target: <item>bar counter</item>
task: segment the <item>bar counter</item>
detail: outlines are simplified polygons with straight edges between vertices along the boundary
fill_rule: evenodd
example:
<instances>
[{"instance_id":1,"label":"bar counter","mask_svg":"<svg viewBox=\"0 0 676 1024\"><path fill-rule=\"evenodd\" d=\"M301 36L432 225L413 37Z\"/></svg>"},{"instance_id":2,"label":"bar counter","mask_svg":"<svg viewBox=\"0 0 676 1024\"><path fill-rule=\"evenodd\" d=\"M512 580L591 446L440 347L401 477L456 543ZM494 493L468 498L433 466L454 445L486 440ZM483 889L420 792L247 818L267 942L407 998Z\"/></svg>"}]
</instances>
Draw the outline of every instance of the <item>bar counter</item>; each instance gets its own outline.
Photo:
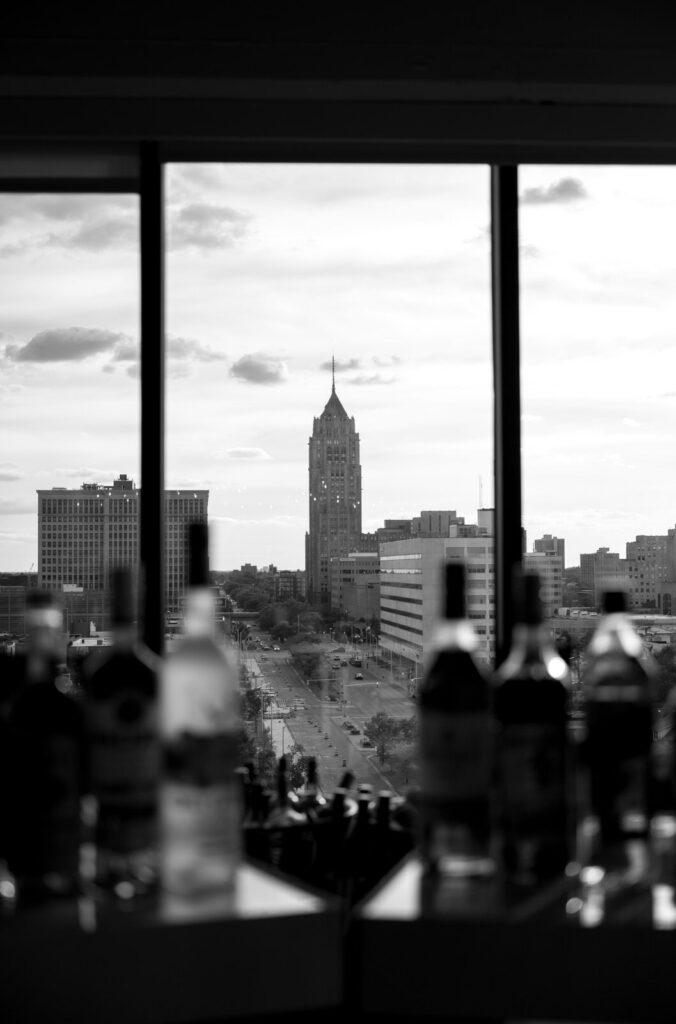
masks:
<instances>
[{"instance_id":1,"label":"bar counter","mask_svg":"<svg viewBox=\"0 0 676 1024\"><path fill-rule=\"evenodd\" d=\"M0 918L0 1018L3 1022L58 1021L119 1024L221 1020L293 1013L295 1017L339 1007L342 996L342 937L338 906L249 863L240 868L235 901L210 898L202 904L163 897L146 910L114 910L88 900L51 902L48 907L28 908Z\"/></svg>"},{"instance_id":2,"label":"bar counter","mask_svg":"<svg viewBox=\"0 0 676 1024\"><path fill-rule=\"evenodd\" d=\"M477 883L470 890L449 884L423 886L420 862L412 855L356 909L350 954L353 987L351 998L367 1017L395 1019L442 1017L461 1020L613 1021L672 1022L676 1019L676 930L653 927L650 893L625 895L592 927L582 925L570 902L576 891L569 878L523 897L505 898L494 883Z\"/></svg>"}]
</instances>

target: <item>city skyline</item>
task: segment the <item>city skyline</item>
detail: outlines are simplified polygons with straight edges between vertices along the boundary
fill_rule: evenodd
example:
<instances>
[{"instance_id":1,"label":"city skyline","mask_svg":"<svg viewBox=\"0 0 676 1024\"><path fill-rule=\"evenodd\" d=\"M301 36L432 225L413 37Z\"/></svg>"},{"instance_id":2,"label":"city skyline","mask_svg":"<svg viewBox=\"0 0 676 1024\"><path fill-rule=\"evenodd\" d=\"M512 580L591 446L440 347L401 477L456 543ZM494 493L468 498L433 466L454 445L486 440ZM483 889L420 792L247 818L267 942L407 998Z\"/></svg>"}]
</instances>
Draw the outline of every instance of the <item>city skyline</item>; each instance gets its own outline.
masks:
<instances>
[{"instance_id":1,"label":"city skyline","mask_svg":"<svg viewBox=\"0 0 676 1024\"><path fill-rule=\"evenodd\" d=\"M482 166L171 165L167 173L167 488L209 488L212 495L213 565L222 570L248 562L302 568L307 514L307 442L312 419L330 389L330 358L336 353L336 388L362 436L363 532L371 532L387 518L410 518L422 508L453 508L470 520L479 505L493 505L488 168ZM521 169L524 525L530 542L547 532L566 539L568 565L579 564L579 554L606 547L621 554L636 534L662 534L676 522L676 490L668 478L666 443L674 424L669 325L673 320L671 238L676 230L670 168L526 167ZM109 482L122 471L139 481L137 198L124 196L3 196L0 203L1 323L0 569L23 572L37 562L36 491L91 480Z\"/></svg>"}]
</instances>

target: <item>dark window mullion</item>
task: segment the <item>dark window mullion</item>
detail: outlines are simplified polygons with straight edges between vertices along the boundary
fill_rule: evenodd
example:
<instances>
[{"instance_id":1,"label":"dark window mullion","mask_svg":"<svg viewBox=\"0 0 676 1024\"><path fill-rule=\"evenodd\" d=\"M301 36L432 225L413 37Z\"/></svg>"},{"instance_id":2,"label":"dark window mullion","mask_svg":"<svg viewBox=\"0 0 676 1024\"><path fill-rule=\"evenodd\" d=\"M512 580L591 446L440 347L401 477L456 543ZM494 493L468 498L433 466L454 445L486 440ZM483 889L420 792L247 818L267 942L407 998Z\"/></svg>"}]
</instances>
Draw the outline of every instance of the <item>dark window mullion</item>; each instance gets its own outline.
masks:
<instances>
[{"instance_id":1,"label":"dark window mullion","mask_svg":"<svg viewBox=\"0 0 676 1024\"><path fill-rule=\"evenodd\" d=\"M520 380L518 200L518 170L516 166L492 166L491 172L492 317L493 331L494 387L495 532L496 644L496 665L507 655L514 620L511 595L512 574L522 555Z\"/></svg>"},{"instance_id":2,"label":"dark window mullion","mask_svg":"<svg viewBox=\"0 0 676 1024\"><path fill-rule=\"evenodd\" d=\"M164 254L163 167L157 144L141 143L140 196L141 284L141 486L140 557L142 576L144 635L146 644L158 654L162 654L164 637L164 313Z\"/></svg>"}]
</instances>

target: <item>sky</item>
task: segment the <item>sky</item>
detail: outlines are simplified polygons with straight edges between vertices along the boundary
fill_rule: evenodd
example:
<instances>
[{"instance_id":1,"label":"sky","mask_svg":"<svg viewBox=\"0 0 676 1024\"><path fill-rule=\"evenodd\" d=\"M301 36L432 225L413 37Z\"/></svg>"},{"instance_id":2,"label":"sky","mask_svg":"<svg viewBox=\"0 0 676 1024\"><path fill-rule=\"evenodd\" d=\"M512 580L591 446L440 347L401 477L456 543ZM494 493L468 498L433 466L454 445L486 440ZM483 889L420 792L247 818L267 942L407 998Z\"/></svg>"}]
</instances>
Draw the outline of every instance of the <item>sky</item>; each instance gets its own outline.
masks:
<instances>
[{"instance_id":1,"label":"sky","mask_svg":"<svg viewBox=\"0 0 676 1024\"><path fill-rule=\"evenodd\" d=\"M469 522L493 501L489 171L486 166L413 166L186 164L167 167L167 357L166 486L210 489L211 566L224 570L248 563L302 569L308 516L307 441L331 393L331 358L336 360L336 389L361 438L363 530L373 530L387 518L410 518L424 509L454 509ZM566 564L603 545L621 553L637 533L664 533L676 523L676 489L670 464L676 407L674 339L676 255L676 171L668 168L524 167L519 170L522 334L523 507L529 545L546 531L566 539ZM139 309L138 198L131 196L1 196L0 201L0 571L26 571L37 561L37 488L111 482L121 472L139 482Z\"/></svg>"}]
</instances>

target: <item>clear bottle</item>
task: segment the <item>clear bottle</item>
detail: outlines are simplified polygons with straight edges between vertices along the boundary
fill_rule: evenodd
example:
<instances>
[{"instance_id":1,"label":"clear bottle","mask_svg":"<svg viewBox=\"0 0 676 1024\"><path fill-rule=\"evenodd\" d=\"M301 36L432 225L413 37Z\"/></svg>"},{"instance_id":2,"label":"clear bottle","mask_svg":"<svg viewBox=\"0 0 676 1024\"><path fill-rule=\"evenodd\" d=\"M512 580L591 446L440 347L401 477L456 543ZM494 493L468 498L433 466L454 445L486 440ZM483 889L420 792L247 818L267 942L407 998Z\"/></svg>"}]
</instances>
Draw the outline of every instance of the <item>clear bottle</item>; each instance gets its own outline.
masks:
<instances>
[{"instance_id":1,"label":"clear bottle","mask_svg":"<svg viewBox=\"0 0 676 1024\"><path fill-rule=\"evenodd\" d=\"M436 652L420 688L418 700L420 791L417 798L419 807L421 856L428 872L463 877L492 875L495 866L491 851L491 799L492 727L489 683L475 659L476 637L465 611L465 566L459 562L447 562L443 568L445 601L443 618L436 637Z\"/></svg>"},{"instance_id":2,"label":"clear bottle","mask_svg":"<svg viewBox=\"0 0 676 1024\"><path fill-rule=\"evenodd\" d=\"M235 770L237 766L240 713L237 664L234 658L215 637L215 605L208 574L208 533L206 523L192 523L189 529L189 579L182 634L174 650L166 657L162 675L160 726L164 758L164 777L161 794L162 852L162 884L168 892L186 897L233 892L241 848L241 796Z\"/></svg>"},{"instance_id":3,"label":"clear bottle","mask_svg":"<svg viewBox=\"0 0 676 1024\"><path fill-rule=\"evenodd\" d=\"M602 891L607 894L631 885L648 884L650 876L649 847L651 788L651 755L653 740L653 665L629 619L627 595L622 591L608 590L603 597L603 617L589 644L583 680L586 721L586 738L583 746L584 768L581 798L578 859L582 866L581 881L602 879Z\"/></svg>"},{"instance_id":4,"label":"clear bottle","mask_svg":"<svg viewBox=\"0 0 676 1024\"><path fill-rule=\"evenodd\" d=\"M526 885L563 875L570 859L574 825L570 803L574 788L574 766L567 725L571 683L568 667L554 647L547 627L543 621L543 609L540 596L541 582L538 573L517 571L514 576L515 624L510 652L493 677L493 704L496 723L496 779L498 832L501 860L507 880Z\"/></svg>"},{"instance_id":5,"label":"clear bottle","mask_svg":"<svg viewBox=\"0 0 676 1024\"><path fill-rule=\"evenodd\" d=\"M133 577L130 569L115 570L112 577L112 611L113 645L84 665L84 703L88 748L88 792L95 800L94 834L96 887L125 900L152 891L157 878L158 808L161 759L158 722L159 673L161 661L138 639L134 613L135 607Z\"/></svg>"},{"instance_id":6,"label":"clear bottle","mask_svg":"<svg viewBox=\"0 0 676 1024\"><path fill-rule=\"evenodd\" d=\"M79 885L80 816L84 771L84 731L80 704L56 688L57 665L64 660L65 642L62 629L62 613L52 594L46 591L35 591L26 595L27 648L24 659L24 680L13 696L8 717L10 744L11 782L9 789L9 813L10 825L7 861L17 880L20 900L40 899L52 895L74 895Z\"/></svg>"}]
</instances>

